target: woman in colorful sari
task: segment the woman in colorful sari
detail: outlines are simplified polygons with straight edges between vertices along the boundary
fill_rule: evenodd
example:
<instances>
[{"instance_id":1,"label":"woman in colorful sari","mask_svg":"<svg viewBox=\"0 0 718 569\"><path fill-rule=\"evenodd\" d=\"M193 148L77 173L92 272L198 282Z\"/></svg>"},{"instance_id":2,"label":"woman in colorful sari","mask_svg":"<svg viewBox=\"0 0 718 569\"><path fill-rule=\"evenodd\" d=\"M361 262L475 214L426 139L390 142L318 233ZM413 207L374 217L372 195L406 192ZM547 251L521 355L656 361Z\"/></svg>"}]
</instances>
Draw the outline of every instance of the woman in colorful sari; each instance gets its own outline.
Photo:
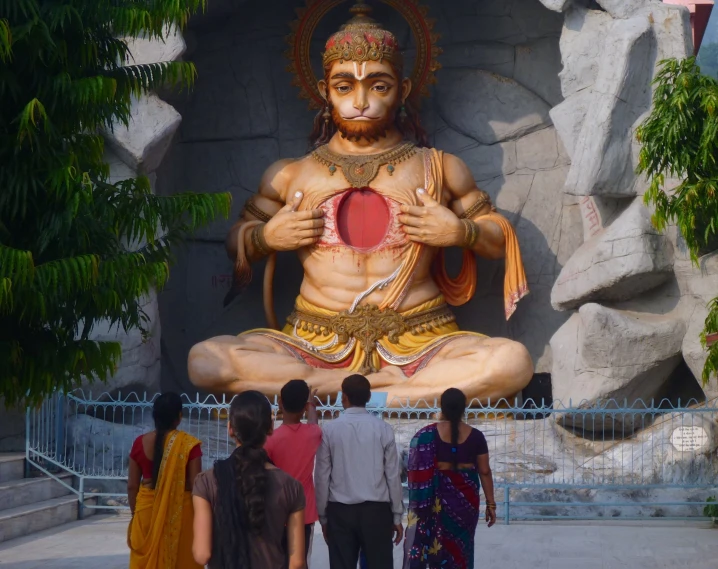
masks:
<instances>
[{"instance_id":1,"label":"woman in colorful sari","mask_svg":"<svg viewBox=\"0 0 718 569\"><path fill-rule=\"evenodd\" d=\"M164 393L154 401L153 416L156 430L136 438L130 453L128 484L128 498L132 516L128 530L128 545L130 549L130 569L201 569L192 556L193 527L192 482L201 470L201 449L199 440L177 429L182 418L182 404L180 396L174 393Z\"/></svg>"},{"instance_id":2,"label":"woman in colorful sari","mask_svg":"<svg viewBox=\"0 0 718 569\"><path fill-rule=\"evenodd\" d=\"M479 491L482 485L486 499L486 522L490 528L496 522L496 506L487 443L482 433L463 422L467 403L464 393L452 387L443 393L441 399L442 422L422 428L412 440L408 467L409 495L409 511L405 546L404 569L474 569L474 535L478 524L480 500Z\"/></svg>"}]
</instances>

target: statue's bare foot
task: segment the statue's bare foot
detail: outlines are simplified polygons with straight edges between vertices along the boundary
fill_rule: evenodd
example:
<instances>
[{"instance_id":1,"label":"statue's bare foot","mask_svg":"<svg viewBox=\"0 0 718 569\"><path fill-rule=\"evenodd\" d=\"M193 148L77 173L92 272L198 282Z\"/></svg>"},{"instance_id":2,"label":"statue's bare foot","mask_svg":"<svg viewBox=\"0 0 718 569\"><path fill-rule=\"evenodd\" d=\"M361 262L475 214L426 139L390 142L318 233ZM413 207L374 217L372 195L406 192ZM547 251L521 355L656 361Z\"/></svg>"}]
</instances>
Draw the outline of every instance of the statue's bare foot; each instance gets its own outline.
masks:
<instances>
[{"instance_id":1,"label":"statue's bare foot","mask_svg":"<svg viewBox=\"0 0 718 569\"><path fill-rule=\"evenodd\" d=\"M399 366L386 366L379 371L366 376L371 385L372 390L382 390L385 388L405 382L408 379Z\"/></svg>"}]
</instances>

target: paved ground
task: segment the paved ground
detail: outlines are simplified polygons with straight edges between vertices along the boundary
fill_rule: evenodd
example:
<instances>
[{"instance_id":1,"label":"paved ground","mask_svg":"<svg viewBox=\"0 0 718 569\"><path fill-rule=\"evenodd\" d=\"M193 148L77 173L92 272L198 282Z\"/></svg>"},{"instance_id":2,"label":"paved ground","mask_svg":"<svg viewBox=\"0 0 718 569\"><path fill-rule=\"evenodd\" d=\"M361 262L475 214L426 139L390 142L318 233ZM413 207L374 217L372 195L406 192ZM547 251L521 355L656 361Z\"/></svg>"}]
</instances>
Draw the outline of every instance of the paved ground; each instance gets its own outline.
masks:
<instances>
[{"instance_id":1,"label":"paved ground","mask_svg":"<svg viewBox=\"0 0 718 569\"><path fill-rule=\"evenodd\" d=\"M705 524L685 524L666 522L640 523L539 523L496 526L492 529L480 528L477 534L476 569L716 569L718 565L718 531ZM78 522L56 529L0 544L0 569L127 569L128 557L125 542L127 518L112 516L98 516L88 521ZM315 540L312 558L312 569L328 569L326 550L320 534ZM400 552L397 548L395 567L399 567Z\"/></svg>"}]
</instances>

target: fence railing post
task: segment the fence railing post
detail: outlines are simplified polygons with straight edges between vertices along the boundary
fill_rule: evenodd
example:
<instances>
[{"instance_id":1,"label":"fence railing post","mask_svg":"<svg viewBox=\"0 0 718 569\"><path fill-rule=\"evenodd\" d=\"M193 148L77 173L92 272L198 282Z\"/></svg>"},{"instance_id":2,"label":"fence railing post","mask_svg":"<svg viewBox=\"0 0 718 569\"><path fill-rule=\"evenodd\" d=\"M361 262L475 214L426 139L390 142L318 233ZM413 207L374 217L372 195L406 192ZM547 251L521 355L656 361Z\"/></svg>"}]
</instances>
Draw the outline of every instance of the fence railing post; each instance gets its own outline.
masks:
<instances>
[{"instance_id":1,"label":"fence railing post","mask_svg":"<svg viewBox=\"0 0 718 569\"><path fill-rule=\"evenodd\" d=\"M64 412L65 406L65 400L64 395L58 394L57 396L55 412L55 455L58 462L64 462L65 446Z\"/></svg>"},{"instance_id":2,"label":"fence railing post","mask_svg":"<svg viewBox=\"0 0 718 569\"><path fill-rule=\"evenodd\" d=\"M24 478L30 478L30 458L31 436L31 408L29 405L26 410L25 423L25 451L24 474Z\"/></svg>"},{"instance_id":3,"label":"fence railing post","mask_svg":"<svg viewBox=\"0 0 718 569\"><path fill-rule=\"evenodd\" d=\"M79 521L84 519L84 504L85 500L84 491L84 476L80 476L79 478L78 511L78 517Z\"/></svg>"},{"instance_id":4,"label":"fence railing post","mask_svg":"<svg viewBox=\"0 0 718 569\"><path fill-rule=\"evenodd\" d=\"M507 484L504 489L504 496L505 518L505 525L510 525L510 488Z\"/></svg>"}]
</instances>

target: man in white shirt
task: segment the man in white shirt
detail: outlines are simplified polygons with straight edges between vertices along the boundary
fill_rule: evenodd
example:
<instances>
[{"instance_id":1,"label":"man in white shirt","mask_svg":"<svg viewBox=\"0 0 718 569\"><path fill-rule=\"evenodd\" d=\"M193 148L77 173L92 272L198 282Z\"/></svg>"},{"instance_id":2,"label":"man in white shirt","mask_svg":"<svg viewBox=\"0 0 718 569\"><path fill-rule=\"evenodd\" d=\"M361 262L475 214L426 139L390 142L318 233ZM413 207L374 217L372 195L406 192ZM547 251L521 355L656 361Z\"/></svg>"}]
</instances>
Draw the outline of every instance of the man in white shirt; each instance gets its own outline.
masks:
<instances>
[{"instance_id":1,"label":"man in white shirt","mask_svg":"<svg viewBox=\"0 0 718 569\"><path fill-rule=\"evenodd\" d=\"M403 535L402 519L403 507L399 460L393 431L389 425L366 411L366 406L371 396L370 382L363 376L358 374L347 377L342 384L342 401L345 411L340 417L324 424L322 442L316 456L315 481L318 516L328 545L331 569L356 569L360 550L365 554L370 569L393 569L392 539L395 545L401 543Z\"/></svg>"}]
</instances>

